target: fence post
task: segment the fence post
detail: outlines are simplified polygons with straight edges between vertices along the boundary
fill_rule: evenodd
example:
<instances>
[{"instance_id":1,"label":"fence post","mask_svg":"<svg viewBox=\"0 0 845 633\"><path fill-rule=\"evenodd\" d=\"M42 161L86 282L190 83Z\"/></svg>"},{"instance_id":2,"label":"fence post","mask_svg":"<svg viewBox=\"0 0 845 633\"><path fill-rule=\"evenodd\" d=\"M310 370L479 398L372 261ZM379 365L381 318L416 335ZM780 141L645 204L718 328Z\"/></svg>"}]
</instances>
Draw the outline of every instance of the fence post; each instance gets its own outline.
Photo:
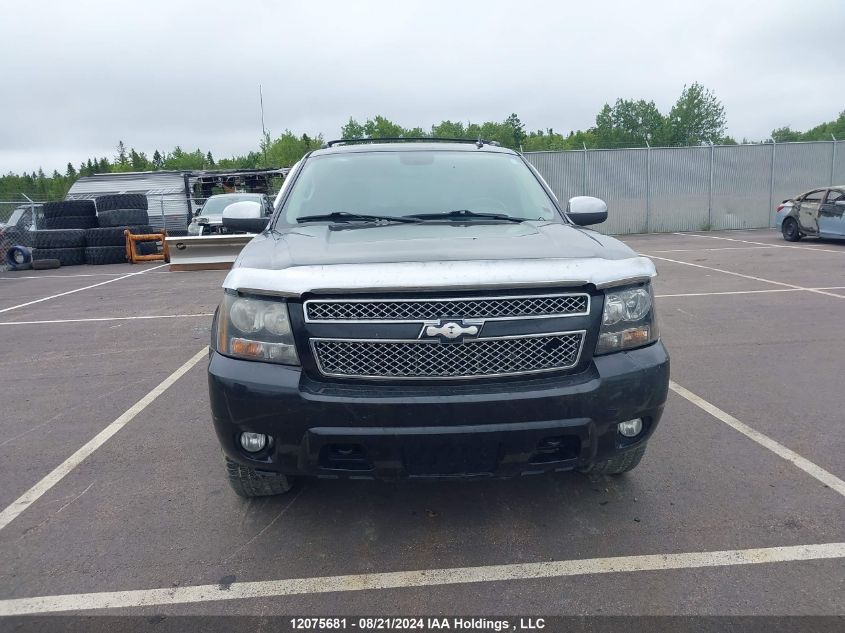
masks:
<instances>
[{"instance_id":1,"label":"fence post","mask_svg":"<svg viewBox=\"0 0 845 633\"><path fill-rule=\"evenodd\" d=\"M835 174L836 158L837 140L833 133L831 133L832 141L833 144L832 155L831 173L830 180L830 185L833 186L837 183L834 182L835 178Z\"/></svg>"},{"instance_id":2,"label":"fence post","mask_svg":"<svg viewBox=\"0 0 845 633\"><path fill-rule=\"evenodd\" d=\"M776 139L772 138L772 147L770 169L770 186L769 207L770 221L769 223L770 227L774 227L775 223L774 218L774 206L773 202L775 171Z\"/></svg>"},{"instance_id":3,"label":"fence post","mask_svg":"<svg viewBox=\"0 0 845 633\"><path fill-rule=\"evenodd\" d=\"M587 180L587 148L585 142L582 141L583 149L582 187L581 195L587 195L587 190L586 186Z\"/></svg>"},{"instance_id":4,"label":"fence post","mask_svg":"<svg viewBox=\"0 0 845 633\"><path fill-rule=\"evenodd\" d=\"M34 201L25 194L21 193L21 194L30 204L30 210L32 221L32 225L33 229L38 230L38 222L34 205Z\"/></svg>"},{"instance_id":5,"label":"fence post","mask_svg":"<svg viewBox=\"0 0 845 633\"><path fill-rule=\"evenodd\" d=\"M161 221L162 223L161 228L166 230L166 219L164 209L164 195L162 192L160 195L160 207Z\"/></svg>"},{"instance_id":6,"label":"fence post","mask_svg":"<svg viewBox=\"0 0 845 633\"><path fill-rule=\"evenodd\" d=\"M713 219L712 217L713 195L714 167L714 145L712 141L708 141L710 146L709 167L708 201L708 224L709 230L713 230L712 223Z\"/></svg>"},{"instance_id":7,"label":"fence post","mask_svg":"<svg viewBox=\"0 0 845 633\"><path fill-rule=\"evenodd\" d=\"M646 185L646 207L645 230L647 234L650 230L650 206L651 198L650 194L651 158L650 160L651 149L650 144L646 140L647 150L647 162Z\"/></svg>"}]
</instances>

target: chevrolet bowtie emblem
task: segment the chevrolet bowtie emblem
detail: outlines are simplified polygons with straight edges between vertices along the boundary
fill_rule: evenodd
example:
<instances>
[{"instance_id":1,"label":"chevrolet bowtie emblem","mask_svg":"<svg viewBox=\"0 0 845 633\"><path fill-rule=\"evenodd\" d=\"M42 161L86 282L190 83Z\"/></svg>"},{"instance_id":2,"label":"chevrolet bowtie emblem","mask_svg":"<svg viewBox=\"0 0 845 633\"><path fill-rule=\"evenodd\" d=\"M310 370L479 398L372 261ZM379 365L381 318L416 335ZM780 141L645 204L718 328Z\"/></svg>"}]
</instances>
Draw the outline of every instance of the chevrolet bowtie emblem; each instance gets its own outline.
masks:
<instances>
[{"instance_id":1,"label":"chevrolet bowtie emblem","mask_svg":"<svg viewBox=\"0 0 845 633\"><path fill-rule=\"evenodd\" d=\"M484 321L447 321L441 320L435 321L425 322L420 337L440 338L442 342L459 342L465 337L476 337L479 333Z\"/></svg>"}]
</instances>

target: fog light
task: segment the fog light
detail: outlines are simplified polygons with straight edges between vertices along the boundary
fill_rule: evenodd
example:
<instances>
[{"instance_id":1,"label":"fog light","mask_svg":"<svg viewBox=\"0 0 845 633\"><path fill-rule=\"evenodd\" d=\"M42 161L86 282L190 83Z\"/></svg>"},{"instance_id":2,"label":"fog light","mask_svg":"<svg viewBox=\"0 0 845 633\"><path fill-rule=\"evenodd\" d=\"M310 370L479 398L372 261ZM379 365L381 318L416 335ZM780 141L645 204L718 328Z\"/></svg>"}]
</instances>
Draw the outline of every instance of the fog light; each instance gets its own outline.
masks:
<instances>
[{"instance_id":1,"label":"fog light","mask_svg":"<svg viewBox=\"0 0 845 633\"><path fill-rule=\"evenodd\" d=\"M621 435L628 438L632 438L637 436L641 432L643 427L641 418L625 421L618 424L618 430Z\"/></svg>"},{"instance_id":2,"label":"fog light","mask_svg":"<svg viewBox=\"0 0 845 633\"><path fill-rule=\"evenodd\" d=\"M267 444L267 435L262 434L246 432L241 434L240 439L240 443L244 450L251 453L260 452Z\"/></svg>"}]
</instances>

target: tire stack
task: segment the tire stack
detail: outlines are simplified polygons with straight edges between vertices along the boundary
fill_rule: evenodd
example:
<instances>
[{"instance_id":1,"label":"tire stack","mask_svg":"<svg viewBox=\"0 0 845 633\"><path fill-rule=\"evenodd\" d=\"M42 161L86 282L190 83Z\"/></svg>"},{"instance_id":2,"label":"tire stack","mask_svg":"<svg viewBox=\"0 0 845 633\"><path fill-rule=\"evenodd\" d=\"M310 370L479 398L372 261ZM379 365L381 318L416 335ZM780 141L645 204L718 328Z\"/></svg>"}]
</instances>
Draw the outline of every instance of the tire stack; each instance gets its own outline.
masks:
<instances>
[{"instance_id":1,"label":"tire stack","mask_svg":"<svg viewBox=\"0 0 845 633\"><path fill-rule=\"evenodd\" d=\"M33 268L36 262L49 262L51 267L60 265L64 266L79 265L85 263L85 230L96 226L97 222L95 206L92 200L68 200L65 201L45 203L43 208L44 216L44 230L31 231Z\"/></svg>"},{"instance_id":2,"label":"tire stack","mask_svg":"<svg viewBox=\"0 0 845 633\"><path fill-rule=\"evenodd\" d=\"M98 226L90 228L86 231L86 246L84 254L85 263L95 265L122 263L126 262L126 244L124 231L128 229L132 234L142 234L154 232L154 228L148 225L147 198L142 194L116 194L96 197L97 219Z\"/></svg>"}]
</instances>

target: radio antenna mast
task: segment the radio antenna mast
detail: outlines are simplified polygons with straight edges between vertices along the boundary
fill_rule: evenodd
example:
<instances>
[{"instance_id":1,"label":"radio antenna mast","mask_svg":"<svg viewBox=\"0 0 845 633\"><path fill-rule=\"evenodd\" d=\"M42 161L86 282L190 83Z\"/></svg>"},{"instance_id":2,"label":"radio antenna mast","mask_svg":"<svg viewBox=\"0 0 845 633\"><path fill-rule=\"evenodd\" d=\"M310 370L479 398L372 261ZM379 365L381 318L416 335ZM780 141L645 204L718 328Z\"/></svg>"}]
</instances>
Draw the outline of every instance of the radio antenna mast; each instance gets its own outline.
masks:
<instances>
[{"instance_id":1,"label":"radio antenna mast","mask_svg":"<svg viewBox=\"0 0 845 633\"><path fill-rule=\"evenodd\" d=\"M262 145L264 153L265 167L267 162L267 142L268 142L264 119L263 93L261 84L259 84L259 90L260 104L261 116L262 138Z\"/></svg>"}]
</instances>

